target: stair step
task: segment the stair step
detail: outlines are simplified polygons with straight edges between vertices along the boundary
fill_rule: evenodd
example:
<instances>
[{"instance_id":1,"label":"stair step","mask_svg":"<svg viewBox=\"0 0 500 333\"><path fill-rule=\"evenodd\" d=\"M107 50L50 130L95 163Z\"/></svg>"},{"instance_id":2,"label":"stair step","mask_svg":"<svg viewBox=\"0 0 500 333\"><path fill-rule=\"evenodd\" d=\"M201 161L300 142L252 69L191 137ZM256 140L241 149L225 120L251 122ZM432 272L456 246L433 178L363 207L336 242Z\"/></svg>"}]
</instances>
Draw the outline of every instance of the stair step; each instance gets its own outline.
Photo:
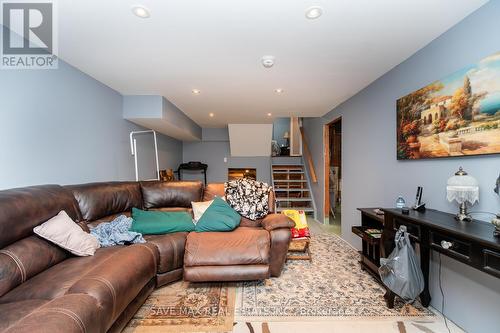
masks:
<instances>
[{"instance_id":1,"label":"stair step","mask_svg":"<svg viewBox=\"0 0 500 333\"><path fill-rule=\"evenodd\" d=\"M274 188L274 192L276 192L275 202L276 211L281 212L285 210L298 210L303 211L309 214L314 212L314 203L313 199L310 195L311 191L308 185L308 181L306 178L306 171L304 165L291 162L290 164L273 164L271 169L272 181ZM297 204L297 208L293 206Z\"/></svg>"},{"instance_id":2,"label":"stair step","mask_svg":"<svg viewBox=\"0 0 500 333\"><path fill-rule=\"evenodd\" d=\"M275 168L271 169L275 172L278 171L304 171L304 168L300 167L287 168L277 167L279 168Z\"/></svg>"},{"instance_id":3,"label":"stair step","mask_svg":"<svg viewBox=\"0 0 500 333\"><path fill-rule=\"evenodd\" d=\"M314 209L311 207L277 207L276 211L279 212L286 210L296 210L308 212L314 212Z\"/></svg>"},{"instance_id":4,"label":"stair step","mask_svg":"<svg viewBox=\"0 0 500 333\"><path fill-rule=\"evenodd\" d=\"M299 182L304 183L302 182L306 182L308 181L304 179L298 180L280 180L276 179L274 180L275 184L277 182L295 183Z\"/></svg>"},{"instance_id":5,"label":"stair step","mask_svg":"<svg viewBox=\"0 0 500 333\"><path fill-rule=\"evenodd\" d=\"M297 188L298 189L290 188L273 188L274 192L307 192L311 191L309 189Z\"/></svg>"},{"instance_id":6,"label":"stair step","mask_svg":"<svg viewBox=\"0 0 500 333\"><path fill-rule=\"evenodd\" d=\"M302 174L305 173L301 170L279 170L275 169L274 171L273 169L273 174Z\"/></svg>"},{"instance_id":7,"label":"stair step","mask_svg":"<svg viewBox=\"0 0 500 333\"><path fill-rule=\"evenodd\" d=\"M293 202L305 202L312 201L312 198L283 198L277 197L276 200L278 202L288 202L286 201Z\"/></svg>"}]
</instances>

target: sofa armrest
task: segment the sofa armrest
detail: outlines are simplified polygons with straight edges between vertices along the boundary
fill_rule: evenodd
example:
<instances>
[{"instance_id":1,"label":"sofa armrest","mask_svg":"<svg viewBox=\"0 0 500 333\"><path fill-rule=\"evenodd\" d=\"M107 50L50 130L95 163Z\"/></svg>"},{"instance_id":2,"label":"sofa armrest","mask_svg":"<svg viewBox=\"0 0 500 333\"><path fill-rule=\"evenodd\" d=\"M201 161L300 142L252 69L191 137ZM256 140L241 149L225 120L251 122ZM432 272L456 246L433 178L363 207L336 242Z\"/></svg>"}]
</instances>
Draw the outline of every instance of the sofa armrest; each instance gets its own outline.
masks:
<instances>
[{"instance_id":1,"label":"sofa armrest","mask_svg":"<svg viewBox=\"0 0 500 333\"><path fill-rule=\"evenodd\" d=\"M270 253L270 272L271 276L275 277L279 277L283 269L285 263L289 246L291 239L291 232L289 228L280 228L269 231L271 244Z\"/></svg>"},{"instance_id":2,"label":"sofa armrest","mask_svg":"<svg viewBox=\"0 0 500 333\"><path fill-rule=\"evenodd\" d=\"M295 226L295 222L291 219L285 215L281 214L277 214L273 213L274 214L268 214L262 221L262 226L265 230L269 231L277 229L284 228L290 229L294 227Z\"/></svg>"}]
</instances>

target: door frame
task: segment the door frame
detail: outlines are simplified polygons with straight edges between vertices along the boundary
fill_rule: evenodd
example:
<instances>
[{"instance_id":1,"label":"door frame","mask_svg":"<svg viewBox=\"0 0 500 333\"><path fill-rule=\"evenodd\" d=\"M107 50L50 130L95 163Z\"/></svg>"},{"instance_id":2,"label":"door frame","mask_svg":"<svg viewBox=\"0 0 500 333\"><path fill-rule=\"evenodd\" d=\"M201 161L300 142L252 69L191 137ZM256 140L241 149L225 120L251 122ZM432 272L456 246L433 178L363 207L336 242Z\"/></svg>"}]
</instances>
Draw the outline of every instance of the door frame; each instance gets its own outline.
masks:
<instances>
[{"instance_id":1,"label":"door frame","mask_svg":"<svg viewBox=\"0 0 500 333\"><path fill-rule=\"evenodd\" d=\"M342 116L338 116L329 122L323 125L323 159L324 163L323 167L324 179L323 214L323 224L329 224L330 208L330 196L329 189L330 181L329 177L331 152L330 151L330 127L335 123L342 120ZM342 131L341 133L341 141L342 139Z\"/></svg>"}]
</instances>

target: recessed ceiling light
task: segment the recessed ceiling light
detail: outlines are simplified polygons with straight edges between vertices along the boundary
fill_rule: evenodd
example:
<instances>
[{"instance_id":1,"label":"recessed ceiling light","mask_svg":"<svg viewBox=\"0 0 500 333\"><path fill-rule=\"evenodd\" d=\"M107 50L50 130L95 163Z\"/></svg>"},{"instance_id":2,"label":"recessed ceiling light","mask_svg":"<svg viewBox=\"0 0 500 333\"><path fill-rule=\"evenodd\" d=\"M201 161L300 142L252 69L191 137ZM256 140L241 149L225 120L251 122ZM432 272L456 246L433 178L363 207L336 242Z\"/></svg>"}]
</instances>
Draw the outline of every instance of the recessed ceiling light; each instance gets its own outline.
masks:
<instances>
[{"instance_id":1,"label":"recessed ceiling light","mask_svg":"<svg viewBox=\"0 0 500 333\"><path fill-rule=\"evenodd\" d=\"M267 113L267 116L270 117L272 116L272 113Z\"/></svg>"},{"instance_id":2,"label":"recessed ceiling light","mask_svg":"<svg viewBox=\"0 0 500 333\"><path fill-rule=\"evenodd\" d=\"M305 14L306 18L312 20L319 18L323 13L323 8L319 6L313 6L308 8L307 7Z\"/></svg>"},{"instance_id":3,"label":"recessed ceiling light","mask_svg":"<svg viewBox=\"0 0 500 333\"><path fill-rule=\"evenodd\" d=\"M280 94L281 94L285 91L281 88L277 88L276 90L275 88L275 93Z\"/></svg>"},{"instance_id":4,"label":"recessed ceiling light","mask_svg":"<svg viewBox=\"0 0 500 333\"><path fill-rule=\"evenodd\" d=\"M209 113L209 117L214 117L214 113Z\"/></svg>"},{"instance_id":5,"label":"recessed ceiling light","mask_svg":"<svg viewBox=\"0 0 500 333\"><path fill-rule=\"evenodd\" d=\"M150 17L150 13L148 9L142 6L135 6L132 8L132 12L138 17L143 18L148 18Z\"/></svg>"},{"instance_id":6,"label":"recessed ceiling light","mask_svg":"<svg viewBox=\"0 0 500 333\"><path fill-rule=\"evenodd\" d=\"M193 89L192 92L194 95L198 95L202 92L198 89Z\"/></svg>"}]
</instances>

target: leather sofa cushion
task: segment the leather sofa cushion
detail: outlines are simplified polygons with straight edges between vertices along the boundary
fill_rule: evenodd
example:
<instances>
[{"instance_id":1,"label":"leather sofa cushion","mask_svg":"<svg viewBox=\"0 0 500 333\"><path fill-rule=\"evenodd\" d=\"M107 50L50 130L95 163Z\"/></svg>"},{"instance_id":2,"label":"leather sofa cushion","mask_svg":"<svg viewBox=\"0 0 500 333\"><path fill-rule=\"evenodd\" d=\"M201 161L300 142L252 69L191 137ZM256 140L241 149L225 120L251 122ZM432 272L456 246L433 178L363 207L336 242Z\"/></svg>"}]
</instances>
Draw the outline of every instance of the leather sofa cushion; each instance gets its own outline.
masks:
<instances>
[{"instance_id":1,"label":"leather sofa cushion","mask_svg":"<svg viewBox=\"0 0 500 333\"><path fill-rule=\"evenodd\" d=\"M91 296L79 294L69 295L51 301L44 304L25 316L18 316L19 321L5 331L9 333L30 333L34 332L43 333L71 333L94 332L105 332L105 322L103 318L102 308L98 306L96 300Z\"/></svg>"},{"instance_id":2,"label":"leather sofa cushion","mask_svg":"<svg viewBox=\"0 0 500 333\"><path fill-rule=\"evenodd\" d=\"M185 242L186 244L187 231L163 235L145 235L144 237L147 242L153 244L157 249L159 253L158 269L158 273L166 273L181 268L183 265Z\"/></svg>"},{"instance_id":3,"label":"leather sofa cushion","mask_svg":"<svg viewBox=\"0 0 500 333\"><path fill-rule=\"evenodd\" d=\"M4 332L4 330L18 322L19 320L28 315L34 311L41 306L49 302L50 301L44 300L27 300L2 304L0 304L0 332Z\"/></svg>"},{"instance_id":4,"label":"leather sofa cushion","mask_svg":"<svg viewBox=\"0 0 500 333\"><path fill-rule=\"evenodd\" d=\"M225 198L224 183L210 183L205 187L203 197L203 201L213 200L216 196ZM251 220L242 216L240 223L240 227L260 227L263 219ZM275 203L274 191L271 191L268 202L269 204L269 213L274 213Z\"/></svg>"},{"instance_id":5,"label":"leather sofa cushion","mask_svg":"<svg viewBox=\"0 0 500 333\"><path fill-rule=\"evenodd\" d=\"M93 183L67 186L68 189L71 190L78 203L83 219L90 221L97 220L115 214L123 212L130 211L132 207L142 208L142 197L139 182L104 182L102 183Z\"/></svg>"},{"instance_id":6,"label":"leather sofa cushion","mask_svg":"<svg viewBox=\"0 0 500 333\"><path fill-rule=\"evenodd\" d=\"M106 222L110 222L114 220L116 218L122 215L124 215L128 217L131 217L131 211L127 211L125 212L121 212L114 214L102 217L87 224L87 227L91 228L95 227L100 224ZM89 231L90 233L90 228Z\"/></svg>"},{"instance_id":7,"label":"leather sofa cushion","mask_svg":"<svg viewBox=\"0 0 500 333\"><path fill-rule=\"evenodd\" d=\"M142 193L144 208L147 209L163 207L183 207L187 208L191 207L191 201L200 201L203 190L203 184L199 181L175 181L171 182L157 181L140 181Z\"/></svg>"},{"instance_id":8,"label":"leather sofa cushion","mask_svg":"<svg viewBox=\"0 0 500 333\"><path fill-rule=\"evenodd\" d=\"M193 216L193 212L192 208L178 207L162 207L158 208L152 208L148 210L155 211L173 212L177 212L182 211L187 212L192 216Z\"/></svg>"},{"instance_id":9,"label":"leather sofa cushion","mask_svg":"<svg viewBox=\"0 0 500 333\"><path fill-rule=\"evenodd\" d=\"M190 233L187 238L185 251L184 262L184 267L195 266L215 266L236 265L269 264L269 256L270 240L268 232L264 230L255 228L240 227L230 232L218 232Z\"/></svg>"},{"instance_id":10,"label":"leather sofa cushion","mask_svg":"<svg viewBox=\"0 0 500 333\"><path fill-rule=\"evenodd\" d=\"M92 269L84 274L67 290L66 294L86 294L96 299L103 312L107 330L121 313L133 300L147 283L156 276L156 271L158 256L156 248L150 244L135 244L130 246L124 247L107 259L97 265Z\"/></svg>"},{"instance_id":11,"label":"leather sofa cushion","mask_svg":"<svg viewBox=\"0 0 500 333\"><path fill-rule=\"evenodd\" d=\"M5 303L33 299L41 299L50 300L64 295L69 288L90 270L104 262L120 251L124 247L118 246L106 248L101 248L97 250L94 256L84 257L72 257L63 261L58 264L51 267L34 276L23 283L0 298L0 303Z\"/></svg>"},{"instance_id":12,"label":"leather sofa cushion","mask_svg":"<svg viewBox=\"0 0 500 333\"><path fill-rule=\"evenodd\" d=\"M69 253L61 248L56 246L37 236L33 235L12 244L0 250L0 296L1 296L37 274L59 263L69 257Z\"/></svg>"},{"instance_id":13,"label":"leather sofa cushion","mask_svg":"<svg viewBox=\"0 0 500 333\"><path fill-rule=\"evenodd\" d=\"M45 185L0 191L0 249L14 242L30 236L34 227L48 220L58 214L61 210L65 210L68 215L74 220L80 220L81 218L76 202L71 193L58 185Z\"/></svg>"}]
</instances>

